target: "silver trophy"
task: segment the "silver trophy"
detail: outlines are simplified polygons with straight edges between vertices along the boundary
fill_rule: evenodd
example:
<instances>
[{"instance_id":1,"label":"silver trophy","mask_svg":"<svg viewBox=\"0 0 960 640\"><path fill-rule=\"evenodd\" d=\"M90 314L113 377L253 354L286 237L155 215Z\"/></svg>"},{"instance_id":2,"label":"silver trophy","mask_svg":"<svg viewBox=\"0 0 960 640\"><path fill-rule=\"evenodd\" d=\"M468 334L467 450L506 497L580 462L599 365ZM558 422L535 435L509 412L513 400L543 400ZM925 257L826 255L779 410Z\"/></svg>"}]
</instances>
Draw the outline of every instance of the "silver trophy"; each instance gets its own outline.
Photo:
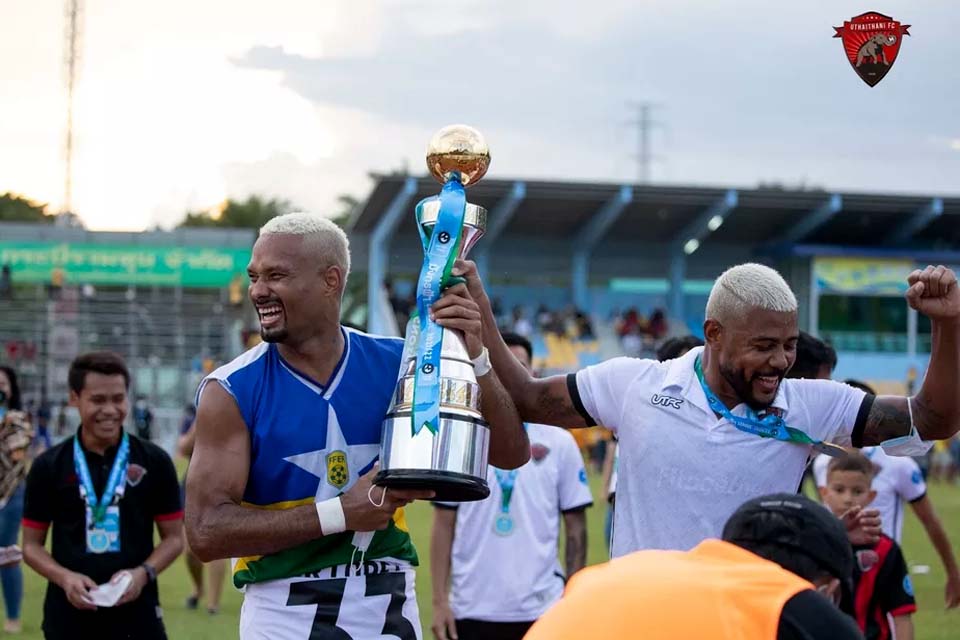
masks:
<instances>
[{"instance_id":1,"label":"silver trophy","mask_svg":"<svg viewBox=\"0 0 960 640\"><path fill-rule=\"evenodd\" d=\"M412 428L416 362L416 331L409 332L393 403L383 423L379 470L375 484L393 488L434 490L436 500L455 501L481 500L490 494L486 481L490 428L480 412L480 389L461 332L445 329L441 341L439 383L439 423L436 432L425 428L418 431ZM427 163L431 174L443 184L457 179L465 186L474 184L485 174L490 162L489 150L481 134L465 124L442 128L432 139L427 150ZM485 231L487 211L482 207L466 202L461 235L462 241L458 256L463 259ZM416 221L427 233L436 225L440 210L440 200L425 200L416 207Z\"/></svg>"}]
</instances>

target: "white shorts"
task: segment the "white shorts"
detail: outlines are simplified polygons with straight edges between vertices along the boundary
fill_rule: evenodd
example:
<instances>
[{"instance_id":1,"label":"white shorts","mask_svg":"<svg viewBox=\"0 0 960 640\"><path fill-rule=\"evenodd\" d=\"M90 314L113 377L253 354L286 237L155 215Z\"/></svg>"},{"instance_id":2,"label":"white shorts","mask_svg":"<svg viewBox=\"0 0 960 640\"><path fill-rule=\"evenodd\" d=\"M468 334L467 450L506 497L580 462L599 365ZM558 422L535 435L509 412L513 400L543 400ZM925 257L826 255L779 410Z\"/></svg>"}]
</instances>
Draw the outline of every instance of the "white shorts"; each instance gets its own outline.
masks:
<instances>
[{"instance_id":1,"label":"white shorts","mask_svg":"<svg viewBox=\"0 0 960 640\"><path fill-rule=\"evenodd\" d=\"M240 640L305 640L312 639L337 640L423 640L415 591L415 571L409 564L387 559L367 561L361 566L346 565L328 568L316 573L299 577L248 585L245 590L239 629Z\"/></svg>"}]
</instances>

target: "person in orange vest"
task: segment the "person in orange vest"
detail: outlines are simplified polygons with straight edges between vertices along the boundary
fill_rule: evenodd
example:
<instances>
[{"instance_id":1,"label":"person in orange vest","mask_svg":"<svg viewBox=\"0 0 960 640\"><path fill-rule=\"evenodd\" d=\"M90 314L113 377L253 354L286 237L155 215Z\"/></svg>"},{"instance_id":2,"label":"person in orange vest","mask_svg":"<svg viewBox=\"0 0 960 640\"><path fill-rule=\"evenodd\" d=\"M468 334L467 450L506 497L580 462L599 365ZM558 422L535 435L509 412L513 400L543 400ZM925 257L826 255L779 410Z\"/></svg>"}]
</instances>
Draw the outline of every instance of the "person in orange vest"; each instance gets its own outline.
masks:
<instances>
[{"instance_id":1,"label":"person in orange vest","mask_svg":"<svg viewBox=\"0 0 960 640\"><path fill-rule=\"evenodd\" d=\"M849 591L854 558L843 524L821 505L801 495L782 493L751 499L734 512L723 529L722 540L707 539L689 551L642 550L578 572L571 580L562 599L535 623L524 640L581 640L585 638L643 638L647 640L671 640L700 638L750 640L849 640L863 638L855 623L836 606L843 590Z\"/></svg>"}]
</instances>

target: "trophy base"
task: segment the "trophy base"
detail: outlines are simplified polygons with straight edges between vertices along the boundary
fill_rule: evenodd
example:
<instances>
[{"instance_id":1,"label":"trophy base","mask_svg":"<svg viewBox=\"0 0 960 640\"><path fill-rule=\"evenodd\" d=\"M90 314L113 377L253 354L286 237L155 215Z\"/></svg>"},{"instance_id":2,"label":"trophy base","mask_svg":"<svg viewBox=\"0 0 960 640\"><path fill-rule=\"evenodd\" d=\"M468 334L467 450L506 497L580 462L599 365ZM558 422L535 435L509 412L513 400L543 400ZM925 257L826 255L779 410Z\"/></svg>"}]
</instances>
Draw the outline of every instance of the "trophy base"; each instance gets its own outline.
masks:
<instances>
[{"instance_id":1,"label":"trophy base","mask_svg":"<svg viewBox=\"0 0 960 640\"><path fill-rule=\"evenodd\" d=\"M436 471L413 469L390 469L381 471L375 477L374 484L394 489L409 490L430 490L435 492L434 501L465 502L483 500L490 494L490 490L485 480L469 475L446 471Z\"/></svg>"}]
</instances>

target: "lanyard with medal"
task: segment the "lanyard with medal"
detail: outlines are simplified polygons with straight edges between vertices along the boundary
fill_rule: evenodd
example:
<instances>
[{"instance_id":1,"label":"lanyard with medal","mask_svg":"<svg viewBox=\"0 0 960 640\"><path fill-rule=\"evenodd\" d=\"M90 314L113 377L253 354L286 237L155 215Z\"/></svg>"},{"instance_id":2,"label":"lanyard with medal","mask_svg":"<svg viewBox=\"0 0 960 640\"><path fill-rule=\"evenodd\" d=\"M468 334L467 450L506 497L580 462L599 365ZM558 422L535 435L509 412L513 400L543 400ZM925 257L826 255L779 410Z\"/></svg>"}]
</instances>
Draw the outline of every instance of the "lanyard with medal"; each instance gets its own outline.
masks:
<instances>
[{"instance_id":1,"label":"lanyard with medal","mask_svg":"<svg viewBox=\"0 0 960 640\"><path fill-rule=\"evenodd\" d=\"M85 456L80 445L79 434L74 439L74 464L80 487L80 494L85 503L86 517L86 544L88 552L95 553L116 552L120 551L119 510L118 502L124 493L129 451L129 438L124 431L103 495L98 500Z\"/></svg>"},{"instance_id":2,"label":"lanyard with medal","mask_svg":"<svg viewBox=\"0 0 960 640\"><path fill-rule=\"evenodd\" d=\"M498 535L505 536L509 535L513 532L514 524L512 516L510 514L510 505L517 475L519 469L503 470L494 467L494 469L498 483L501 489L501 502L500 513L496 519L494 525L494 530Z\"/></svg>"},{"instance_id":3,"label":"lanyard with medal","mask_svg":"<svg viewBox=\"0 0 960 640\"><path fill-rule=\"evenodd\" d=\"M501 489L501 503L500 512L494 523L494 532L499 535L504 536L510 535L513 531L514 527L513 517L510 514L510 506L513 494L514 487L519 469L503 470L493 467L498 483ZM527 423L523 422L523 427L527 431Z\"/></svg>"},{"instance_id":4,"label":"lanyard with medal","mask_svg":"<svg viewBox=\"0 0 960 640\"><path fill-rule=\"evenodd\" d=\"M747 417L735 416L710 388L705 379L700 356L697 356L694 366L697 376L710 407L717 414L724 418L741 431L765 438L769 438L792 443L812 446L814 450L834 457L846 455L841 447L814 439L801 430L787 426L782 417L774 413L769 413L761 419L753 409L747 406Z\"/></svg>"}]
</instances>

